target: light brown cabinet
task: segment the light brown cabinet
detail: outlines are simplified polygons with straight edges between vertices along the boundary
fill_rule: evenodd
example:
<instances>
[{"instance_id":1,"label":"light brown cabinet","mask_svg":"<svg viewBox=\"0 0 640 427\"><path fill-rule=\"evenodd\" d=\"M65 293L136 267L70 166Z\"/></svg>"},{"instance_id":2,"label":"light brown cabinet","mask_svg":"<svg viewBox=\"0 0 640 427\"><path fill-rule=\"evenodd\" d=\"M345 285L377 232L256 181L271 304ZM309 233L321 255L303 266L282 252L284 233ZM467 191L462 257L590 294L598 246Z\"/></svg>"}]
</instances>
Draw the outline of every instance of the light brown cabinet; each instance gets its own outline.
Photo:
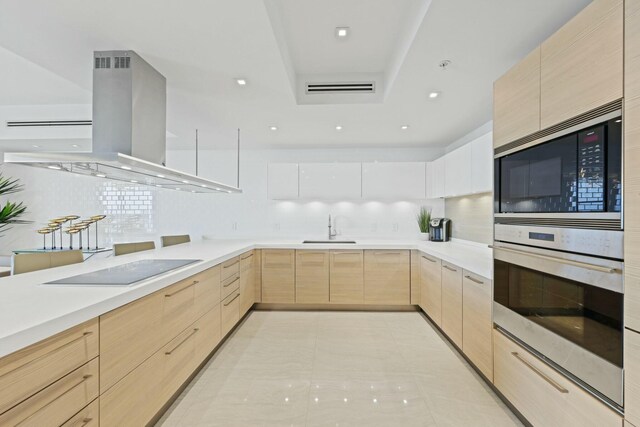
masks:
<instances>
[{"instance_id":1,"label":"light brown cabinet","mask_svg":"<svg viewBox=\"0 0 640 427\"><path fill-rule=\"evenodd\" d=\"M595 0L571 20L541 44L541 129L546 128L611 102L623 98L623 0Z\"/></svg>"},{"instance_id":2,"label":"light brown cabinet","mask_svg":"<svg viewBox=\"0 0 640 427\"><path fill-rule=\"evenodd\" d=\"M99 424L99 401L100 400L96 399L88 405L66 422L61 427L97 427Z\"/></svg>"},{"instance_id":3,"label":"light brown cabinet","mask_svg":"<svg viewBox=\"0 0 640 427\"><path fill-rule=\"evenodd\" d=\"M221 283L220 265L208 269L192 277L198 282L195 288L195 298L196 318L200 317L221 301L221 293L220 289Z\"/></svg>"},{"instance_id":4,"label":"light brown cabinet","mask_svg":"<svg viewBox=\"0 0 640 427\"><path fill-rule=\"evenodd\" d=\"M492 282L485 278L464 270L463 275L463 319L462 348L464 353L489 380L493 382L493 356L492 333L493 328L492 315Z\"/></svg>"},{"instance_id":5,"label":"light brown cabinet","mask_svg":"<svg viewBox=\"0 0 640 427\"><path fill-rule=\"evenodd\" d=\"M441 327L442 323L442 285L441 260L430 255L426 255L422 254L420 260L421 279L420 304L421 307L436 325Z\"/></svg>"},{"instance_id":6,"label":"light brown cabinet","mask_svg":"<svg viewBox=\"0 0 640 427\"><path fill-rule=\"evenodd\" d=\"M494 329L494 355L495 359L494 384L518 411L534 426L564 427L579 426L608 427L621 427L623 418L523 348L498 331Z\"/></svg>"},{"instance_id":7,"label":"light brown cabinet","mask_svg":"<svg viewBox=\"0 0 640 427\"><path fill-rule=\"evenodd\" d=\"M446 262L442 262L442 329L455 344L462 349L463 319L462 268Z\"/></svg>"},{"instance_id":8,"label":"light brown cabinet","mask_svg":"<svg viewBox=\"0 0 640 427\"><path fill-rule=\"evenodd\" d=\"M0 415L0 426L21 426L28 427L57 426L61 425L92 401L98 397L99 391L99 379L98 358L95 358L37 393L6 412Z\"/></svg>"},{"instance_id":9,"label":"light brown cabinet","mask_svg":"<svg viewBox=\"0 0 640 427\"><path fill-rule=\"evenodd\" d=\"M330 252L330 303L359 304L364 303L364 254L362 250L336 250Z\"/></svg>"},{"instance_id":10,"label":"light brown cabinet","mask_svg":"<svg viewBox=\"0 0 640 427\"><path fill-rule=\"evenodd\" d=\"M410 265L411 275L410 282L411 280L410 291L411 295L410 299L412 305L420 305L421 278L420 259L420 252L417 250L411 250L411 258Z\"/></svg>"},{"instance_id":11,"label":"light brown cabinet","mask_svg":"<svg viewBox=\"0 0 640 427\"><path fill-rule=\"evenodd\" d=\"M296 250L296 303L329 303L329 251Z\"/></svg>"},{"instance_id":12,"label":"light brown cabinet","mask_svg":"<svg viewBox=\"0 0 640 427\"><path fill-rule=\"evenodd\" d=\"M82 324L0 359L0 414L86 363L98 355L99 345L98 319L94 319Z\"/></svg>"},{"instance_id":13,"label":"light brown cabinet","mask_svg":"<svg viewBox=\"0 0 640 427\"><path fill-rule=\"evenodd\" d=\"M222 336L226 336L228 332L232 329L239 320L239 315L240 311L239 306L240 291L238 286L221 302L221 332Z\"/></svg>"},{"instance_id":14,"label":"light brown cabinet","mask_svg":"<svg viewBox=\"0 0 640 427\"><path fill-rule=\"evenodd\" d=\"M493 126L493 133L494 149L529 135L540 130L540 101L541 92L540 87L541 59L539 46L494 83L494 87Z\"/></svg>"},{"instance_id":15,"label":"light brown cabinet","mask_svg":"<svg viewBox=\"0 0 640 427\"><path fill-rule=\"evenodd\" d=\"M239 315L241 319L247 311L252 307L255 301L255 254L252 250L240 256L240 294L239 309L240 311Z\"/></svg>"},{"instance_id":16,"label":"light brown cabinet","mask_svg":"<svg viewBox=\"0 0 640 427\"><path fill-rule=\"evenodd\" d=\"M166 288L162 291L162 336L163 334L162 345L172 339L194 321L196 317L195 302L196 286L199 282L192 277L190 277Z\"/></svg>"},{"instance_id":17,"label":"light brown cabinet","mask_svg":"<svg viewBox=\"0 0 640 427\"><path fill-rule=\"evenodd\" d=\"M625 367L624 371L625 397L625 419L635 425L640 425L640 334L629 330L624 330L624 359Z\"/></svg>"},{"instance_id":18,"label":"light brown cabinet","mask_svg":"<svg viewBox=\"0 0 640 427\"><path fill-rule=\"evenodd\" d=\"M364 303L371 304L408 305L411 303L410 298L410 252L407 250L364 250Z\"/></svg>"},{"instance_id":19,"label":"light brown cabinet","mask_svg":"<svg viewBox=\"0 0 640 427\"><path fill-rule=\"evenodd\" d=\"M262 302L267 303L295 303L295 250L266 249L262 251Z\"/></svg>"}]
</instances>

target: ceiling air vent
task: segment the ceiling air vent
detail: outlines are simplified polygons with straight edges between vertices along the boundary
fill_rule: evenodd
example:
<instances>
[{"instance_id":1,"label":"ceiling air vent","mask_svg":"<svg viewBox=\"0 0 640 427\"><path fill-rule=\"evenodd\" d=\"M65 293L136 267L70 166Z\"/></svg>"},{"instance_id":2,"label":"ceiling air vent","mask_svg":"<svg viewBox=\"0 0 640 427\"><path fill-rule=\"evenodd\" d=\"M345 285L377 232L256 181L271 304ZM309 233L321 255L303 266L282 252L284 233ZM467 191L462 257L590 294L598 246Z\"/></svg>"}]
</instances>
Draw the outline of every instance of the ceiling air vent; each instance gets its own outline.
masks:
<instances>
[{"instance_id":1,"label":"ceiling air vent","mask_svg":"<svg viewBox=\"0 0 640 427\"><path fill-rule=\"evenodd\" d=\"M7 121L6 123L7 127L46 127L69 126L92 126L92 120L47 120L45 121Z\"/></svg>"},{"instance_id":2,"label":"ceiling air vent","mask_svg":"<svg viewBox=\"0 0 640 427\"><path fill-rule=\"evenodd\" d=\"M95 57L95 69L107 69L111 68L111 58L109 57Z\"/></svg>"},{"instance_id":3,"label":"ceiling air vent","mask_svg":"<svg viewBox=\"0 0 640 427\"><path fill-rule=\"evenodd\" d=\"M352 82L348 83L340 82L335 82L331 83L306 83L306 94L326 94L349 93L375 93L375 82Z\"/></svg>"}]
</instances>

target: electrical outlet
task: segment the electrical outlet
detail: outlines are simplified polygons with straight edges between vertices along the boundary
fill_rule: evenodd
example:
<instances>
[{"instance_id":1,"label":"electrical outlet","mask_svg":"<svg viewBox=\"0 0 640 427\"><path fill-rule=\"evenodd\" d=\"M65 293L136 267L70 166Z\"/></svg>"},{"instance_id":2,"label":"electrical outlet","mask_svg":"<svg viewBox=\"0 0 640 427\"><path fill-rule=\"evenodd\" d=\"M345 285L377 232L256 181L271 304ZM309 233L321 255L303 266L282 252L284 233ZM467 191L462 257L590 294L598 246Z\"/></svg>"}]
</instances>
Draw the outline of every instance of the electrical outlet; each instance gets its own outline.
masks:
<instances>
[{"instance_id":1,"label":"electrical outlet","mask_svg":"<svg viewBox=\"0 0 640 427\"><path fill-rule=\"evenodd\" d=\"M393 223L392 228L393 232L398 232L399 228L399 224L397 223Z\"/></svg>"},{"instance_id":2,"label":"electrical outlet","mask_svg":"<svg viewBox=\"0 0 640 427\"><path fill-rule=\"evenodd\" d=\"M237 222L233 222L232 225L232 230L237 231Z\"/></svg>"}]
</instances>

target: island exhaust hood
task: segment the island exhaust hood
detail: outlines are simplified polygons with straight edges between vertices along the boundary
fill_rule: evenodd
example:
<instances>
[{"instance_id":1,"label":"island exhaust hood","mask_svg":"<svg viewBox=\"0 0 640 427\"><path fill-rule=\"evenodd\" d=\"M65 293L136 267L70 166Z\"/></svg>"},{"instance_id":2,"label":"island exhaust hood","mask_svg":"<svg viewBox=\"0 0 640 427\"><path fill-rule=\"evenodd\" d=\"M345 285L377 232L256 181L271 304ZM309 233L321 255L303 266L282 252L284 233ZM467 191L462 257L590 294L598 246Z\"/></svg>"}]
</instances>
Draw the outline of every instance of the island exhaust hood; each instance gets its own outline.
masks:
<instances>
[{"instance_id":1,"label":"island exhaust hood","mask_svg":"<svg viewBox=\"0 0 640 427\"><path fill-rule=\"evenodd\" d=\"M94 51L93 85L92 153L35 152L25 153L5 153L4 159L5 163L20 164L138 184L199 193L240 193L242 189L165 167L166 153L166 78L133 51Z\"/></svg>"}]
</instances>

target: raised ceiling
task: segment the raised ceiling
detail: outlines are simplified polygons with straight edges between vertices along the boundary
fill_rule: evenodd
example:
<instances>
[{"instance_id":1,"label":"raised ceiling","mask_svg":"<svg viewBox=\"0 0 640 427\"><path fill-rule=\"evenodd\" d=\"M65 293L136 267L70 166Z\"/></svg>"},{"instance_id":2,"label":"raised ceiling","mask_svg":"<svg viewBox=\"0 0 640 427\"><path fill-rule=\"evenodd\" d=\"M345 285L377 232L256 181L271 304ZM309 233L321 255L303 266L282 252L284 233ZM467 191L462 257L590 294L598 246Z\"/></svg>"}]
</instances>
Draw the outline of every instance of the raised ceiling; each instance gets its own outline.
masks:
<instances>
[{"instance_id":1,"label":"raised ceiling","mask_svg":"<svg viewBox=\"0 0 640 427\"><path fill-rule=\"evenodd\" d=\"M235 143L236 129L241 128L244 145L259 147L285 147L444 146L491 119L492 82L586 5L590 0L320 0L230 0L175 2L139 0L80 1L76 0L0 0L0 59L3 71L0 81L0 112L12 109L6 105L49 104L90 104L92 67L91 62L93 50L133 49L168 78L168 131L176 137L168 139L168 149L192 149L194 130L199 128L201 148L231 147ZM379 75L383 84L376 103L300 105L295 92L300 76L349 74ZM352 30L346 41L335 39L334 29L342 25ZM453 62L447 71L442 71L437 64L444 58ZM247 78L248 84L242 88L235 83L235 77ZM428 100L430 90L443 94L435 100Z\"/></svg>"}]
</instances>

